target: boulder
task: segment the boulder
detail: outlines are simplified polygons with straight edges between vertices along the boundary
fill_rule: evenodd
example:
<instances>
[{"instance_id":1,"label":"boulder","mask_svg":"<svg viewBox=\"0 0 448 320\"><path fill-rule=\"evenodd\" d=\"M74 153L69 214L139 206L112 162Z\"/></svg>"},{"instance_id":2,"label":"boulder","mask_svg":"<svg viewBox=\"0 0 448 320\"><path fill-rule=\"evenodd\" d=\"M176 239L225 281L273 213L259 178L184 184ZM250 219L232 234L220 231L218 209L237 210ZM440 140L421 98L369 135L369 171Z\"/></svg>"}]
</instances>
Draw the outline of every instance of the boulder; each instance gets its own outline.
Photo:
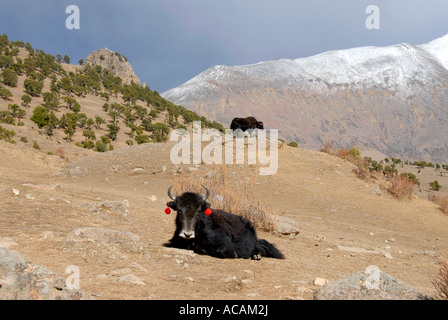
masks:
<instances>
[{"instance_id":1,"label":"boulder","mask_svg":"<svg viewBox=\"0 0 448 320\"><path fill-rule=\"evenodd\" d=\"M79 290L69 290L66 286L65 280L44 266L36 265L28 261L17 252L9 249L0 244L0 300L80 300L83 296L83 292Z\"/></svg>"},{"instance_id":2,"label":"boulder","mask_svg":"<svg viewBox=\"0 0 448 320\"><path fill-rule=\"evenodd\" d=\"M329 283L315 292L314 297L315 300L415 300L432 299L413 288L405 284L399 280L381 271L376 268L366 272L359 272L342 279L337 280Z\"/></svg>"},{"instance_id":3,"label":"boulder","mask_svg":"<svg viewBox=\"0 0 448 320\"><path fill-rule=\"evenodd\" d=\"M275 228L274 232L275 232L282 235L295 235L299 233L299 227L296 221L292 219L281 216L275 216Z\"/></svg>"}]
</instances>

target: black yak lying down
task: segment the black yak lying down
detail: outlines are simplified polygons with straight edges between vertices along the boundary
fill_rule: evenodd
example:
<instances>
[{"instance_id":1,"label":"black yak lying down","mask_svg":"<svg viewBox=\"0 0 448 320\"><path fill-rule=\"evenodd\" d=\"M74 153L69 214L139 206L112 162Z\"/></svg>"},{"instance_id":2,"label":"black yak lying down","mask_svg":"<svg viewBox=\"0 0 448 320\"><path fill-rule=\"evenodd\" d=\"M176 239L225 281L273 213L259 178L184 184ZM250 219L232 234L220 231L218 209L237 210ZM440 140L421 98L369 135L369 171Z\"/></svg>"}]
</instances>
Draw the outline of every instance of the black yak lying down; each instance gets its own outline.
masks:
<instances>
[{"instance_id":1,"label":"black yak lying down","mask_svg":"<svg viewBox=\"0 0 448 320\"><path fill-rule=\"evenodd\" d=\"M180 196L174 197L171 193L172 185L168 190L168 194L173 201L167 203L168 207L165 212L170 213L170 208L177 211L176 222L176 229L172 238L165 246L170 247L193 250L197 253L209 255L220 258L242 258L246 259L250 258L258 260L262 257L260 256L284 259L283 255L274 245L263 239L258 239L255 228L251 222L246 218L217 209L210 210L209 203L205 202L209 196L209 190L205 187L207 193L204 199L200 194L189 192L184 193Z\"/></svg>"}]
</instances>

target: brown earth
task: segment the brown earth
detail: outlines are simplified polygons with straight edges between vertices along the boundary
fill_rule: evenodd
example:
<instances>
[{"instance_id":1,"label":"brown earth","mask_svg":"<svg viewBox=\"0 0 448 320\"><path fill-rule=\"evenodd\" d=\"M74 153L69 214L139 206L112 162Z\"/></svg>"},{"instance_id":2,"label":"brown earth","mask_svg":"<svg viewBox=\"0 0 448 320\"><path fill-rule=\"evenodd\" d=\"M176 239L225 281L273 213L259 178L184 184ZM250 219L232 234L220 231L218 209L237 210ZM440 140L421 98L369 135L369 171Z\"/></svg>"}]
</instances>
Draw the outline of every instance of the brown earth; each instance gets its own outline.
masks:
<instances>
[{"instance_id":1,"label":"brown earth","mask_svg":"<svg viewBox=\"0 0 448 320\"><path fill-rule=\"evenodd\" d=\"M427 294L435 294L430 280L438 270L437 257L448 253L448 218L435 204L416 196L409 200L398 200L378 188L384 181L362 181L352 173L353 165L335 157L319 152L283 146L279 151L279 170L274 176L259 176L255 165L230 165L226 167L227 176L237 192L249 184L252 195L299 224L301 232L294 236L284 236L258 231L259 237L273 242L286 256L285 260L264 258L259 261L239 259L221 259L195 254L189 251L168 249L162 246L174 232L174 214L166 215L164 211L168 198L166 191L176 175L185 175L191 166L183 164L181 174L168 158L173 143L151 144L121 148L102 154L83 150L70 144L47 139L49 149L63 148L72 163L20 142L15 145L0 141L0 239L14 243L11 247L33 263L46 266L63 277L67 277L66 268L72 264L80 267L80 287L87 296L97 299L310 299L317 288L312 281L317 277L335 280L366 269L368 265L376 265L382 271ZM139 236L141 248L137 251L97 242L70 243L66 241L67 234L80 227L92 227L131 232ZM92 206L103 201L123 201L129 211L111 210L92 210ZM191 172L206 183L214 167L203 164ZM121 276L132 274L144 284L131 283Z\"/></svg>"}]
</instances>

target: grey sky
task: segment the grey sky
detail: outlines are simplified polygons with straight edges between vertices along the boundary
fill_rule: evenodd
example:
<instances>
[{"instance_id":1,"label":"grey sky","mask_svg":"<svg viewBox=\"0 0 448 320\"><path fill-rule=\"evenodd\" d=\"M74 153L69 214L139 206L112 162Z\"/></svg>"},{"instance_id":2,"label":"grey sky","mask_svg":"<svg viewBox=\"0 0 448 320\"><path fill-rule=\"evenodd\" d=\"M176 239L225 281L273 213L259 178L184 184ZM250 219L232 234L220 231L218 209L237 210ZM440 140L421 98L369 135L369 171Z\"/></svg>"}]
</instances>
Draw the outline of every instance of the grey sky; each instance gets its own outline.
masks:
<instances>
[{"instance_id":1,"label":"grey sky","mask_svg":"<svg viewBox=\"0 0 448 320\"><path fill-rule=\"evenodd\" d=\"M161 92L177 86L213 65L238 65L256 63L260 61L304 57L327 51L369 45L385 46L403 42L419 44L428 42L448 32L448 0L413 1L409 0L181 0L0 0L0 33L6 33L11 40L21 40L52 54L68 54L74 63L96 49L107 47L124 55L129 59L140 79L153 89ZM72 4L80 8L80 30L68 30L65 26L66 15L65 8ZM365 26L367 5L378 5L380 12L380 30L368 30Z\"/></svg>"}]
</instances>

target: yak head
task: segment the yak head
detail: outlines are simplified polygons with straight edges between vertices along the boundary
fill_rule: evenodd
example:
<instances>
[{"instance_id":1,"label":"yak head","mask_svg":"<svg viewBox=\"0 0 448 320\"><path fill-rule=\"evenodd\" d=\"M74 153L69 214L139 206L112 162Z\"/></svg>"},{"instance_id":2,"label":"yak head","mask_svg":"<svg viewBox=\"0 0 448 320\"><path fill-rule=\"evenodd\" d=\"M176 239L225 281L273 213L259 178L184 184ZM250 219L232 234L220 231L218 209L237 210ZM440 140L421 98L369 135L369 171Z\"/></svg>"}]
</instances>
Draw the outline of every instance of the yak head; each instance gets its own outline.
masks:
<instances>
[{"instance_id":1,"label":"yak head","mask_svg":"<svg viewBox=\"0 0 448 320\"><path fill-rule=\"evenodd\" d=\"M256 126L257 126L258 129L264 129L264 127L263 122L259 121L258 121Z\"/></svg>"},{"instance_id":2,"label":"yak head","mask_svg":"<svg viewBox=\"0 0 448 320\"><path fill-rule=\"evenodd\" d=\"M168 195L173 201L168 202L167 206L177 212L176 221L177 230L179 230L178 236L185 239L191 239L195 238L195 231L199 216L203 212L207 215L211 214L210 204L206 201L210 194L209 190L204 186L206 193L204 198L200 194L191 192L186 192L179 196L174 197L171 192L172 186L168 189Z\"/></svg>"}]
</instances>

